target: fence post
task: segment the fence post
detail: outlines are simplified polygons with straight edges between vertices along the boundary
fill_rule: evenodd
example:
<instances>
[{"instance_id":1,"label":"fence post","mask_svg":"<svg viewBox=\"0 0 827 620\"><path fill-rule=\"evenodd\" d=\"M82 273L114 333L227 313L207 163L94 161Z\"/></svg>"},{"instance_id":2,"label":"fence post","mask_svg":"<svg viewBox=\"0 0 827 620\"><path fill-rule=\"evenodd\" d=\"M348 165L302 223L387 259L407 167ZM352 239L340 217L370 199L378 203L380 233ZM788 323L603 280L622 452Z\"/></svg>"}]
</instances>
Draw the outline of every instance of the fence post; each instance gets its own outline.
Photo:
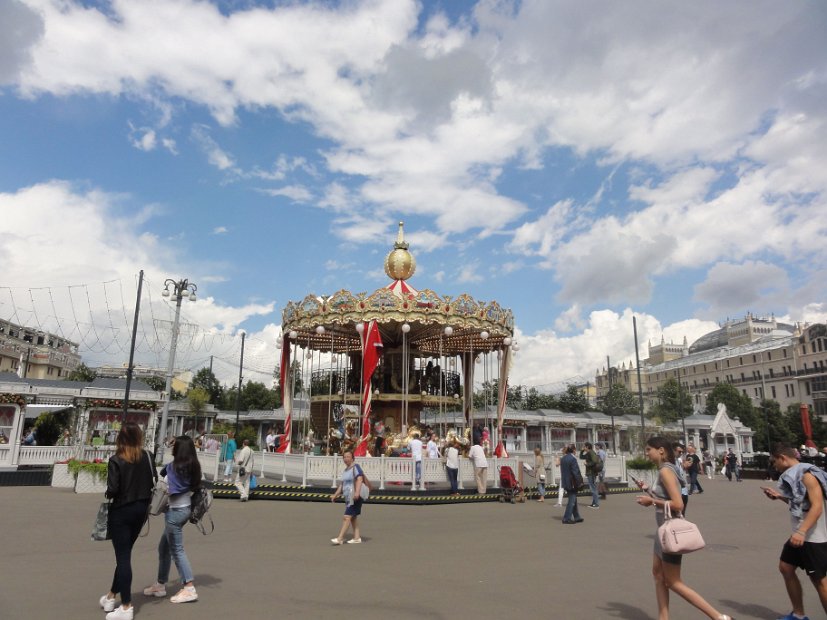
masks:
<instances>
[{"instance_id":1,"label":"fence post","mask_svg":"<svg viewBox=\"0 0 827 620\"><path fill-rule=\"evenodd\" d=\"M625 460L626 462L626 456L621 454L620 459L621 473L620 477L622 482L628 484L628 478L626 465Z\"/></svg>"},{"instance_id":2,"label":"fence post","mask_svg":"<svg viewBox=\"0 0 827 620\"><path fill-rule=\"evenodd\" d=\"M282 454L282 482L286 482L286 461L287 453L285 452L283 453Z\"/></svg>"},{"instance_id":3,"label":"fence post","mask_svg":"<svg viewBox=\"0 0 827 620\"><path fill-rule=\"evenodd\" d=\"M336 482L337 478L336 473L337 465L337 461L336 456L325 456L330 461L331 467L331 488L336 489L338 485Z\"/></svg>"},{"instance_id":4,"label":"fence post","mask_svg":"<svg viewBox=\"0 0 827 620\"><path fill-rule=\"evenodd\" d=\"M303 455L303 462L302 481L301 485L303 489L307 487L307 476L308 460L308 456L306 452Z\"/></svg>"},{"instance_id":5,"label":"fence post","mask_svg":"<svg viewBox=\"0 0 827 620\"><path fill-rule=\"evenodd\" d=\"M379 490L385 490L385 479L386 473L385 468L387 463L386 458L383 453L380 458L380 483Z\"/></svg>"},{"instance_id":6,"label":"fence post","mask_svg":"<svg viewBox=\"0 0 827 620\"><path fill-rule=\"evenodd\" d=\"M493 457L494 465L494 479L493 488L495 489L499 488L499 477L498 464L499 460L498 457Z\"/></svg>"},{"instance_id":7,"label":"fence post","mask_svg":"<svg viewBox=\"0 0 827 620\"><path fill-rule=\"evenodd\" d=\"M459 466L457 471L458 485L458 490L464 490L463 481L463 477L462 475L463 469L462 465L465 458L460 456L458 458Z\"/></svg>"}]
</instances>

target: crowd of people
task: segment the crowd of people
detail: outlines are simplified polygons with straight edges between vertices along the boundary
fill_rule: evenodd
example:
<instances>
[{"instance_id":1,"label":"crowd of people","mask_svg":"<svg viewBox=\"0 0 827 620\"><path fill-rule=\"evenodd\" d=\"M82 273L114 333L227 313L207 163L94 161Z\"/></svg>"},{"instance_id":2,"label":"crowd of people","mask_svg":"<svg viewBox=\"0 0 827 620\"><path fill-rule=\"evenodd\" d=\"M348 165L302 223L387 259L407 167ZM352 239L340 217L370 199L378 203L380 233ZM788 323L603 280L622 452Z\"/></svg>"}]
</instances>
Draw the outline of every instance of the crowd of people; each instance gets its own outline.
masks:
<instances>
[{"instance_id":1,"label":"crowd of people","mask_svg":"<svg viewBox=\"0 0 827 620\"><path fill-rule=\"evenodd\" d=\"M784 445L775 448L769 461L780 477L777 488L761 487L767 498L788 504L793 532L784 544L778 565L793 608L782 620L807 620L798 569L802 569L811 581L827 614L827 474L816 465L801 462L798 450ZM117 434L115 455L109 460L106 497L111 499L109 526L116 565L110 590L99 599L108 620L132 620L134 612L131 596L132 575L131 556L133 547L148 516L149 502L157 474L150 454L141 448L144 439L139 425L126 422ZM173 461L159 472L169 485L169 507L164 516L164 530L158 544L158 567L155 582L142 590L145 596L166 597L172 563L176 566L181 588L169 601L177 604L198 600L192 568L185 551L183 531L191 513L190 498L201 483L202 475L197 456L197 447L189 436L176 437L172 447ZM700 456L695 447L653 436L646 441L645 455L658 470L652 485L634 479L644 494L635 497L638 505L655 508L655 526L660 527L669 514L686 516L690 495L704 493L698 478L705 473L712 479L717 464L705 450ZM559 486L557 507L565 505L562 524L571 525L584 522L578 507L578 493L588 485L591 509L600 509L600 501L606 498L605 476L606 452L604 445L587 442L581 446L567 445L554 460ZM667 552L656 535L651 563L659 618L668 619L670 593L675 593L712 620L732 620L681 579L682 554ZM344 471L330 501L344 500L345 508L340 530L330 542L334 545L362 543L360 516L370 492L370 483L351 450L343 451ZM409 446L415 465L415 484L424 488L421 465L423 458L443 460L452 495L457 493L460 445L456 440L441 445L435 431L428 431L425 444L417 433ZM235 468L235 481L242 502L248 500L254 453L246 439L239 450L232 432L222 448L227 480ZM478 493L486 493L488 463L480 436L467 453L474 467ZM546 501L546 475L552 466L537 447L530 473L536 478L539 503ZM742 480L739 458L730 449L722 460L722 470L729 480Z\"/></svg>"}]
</instances>

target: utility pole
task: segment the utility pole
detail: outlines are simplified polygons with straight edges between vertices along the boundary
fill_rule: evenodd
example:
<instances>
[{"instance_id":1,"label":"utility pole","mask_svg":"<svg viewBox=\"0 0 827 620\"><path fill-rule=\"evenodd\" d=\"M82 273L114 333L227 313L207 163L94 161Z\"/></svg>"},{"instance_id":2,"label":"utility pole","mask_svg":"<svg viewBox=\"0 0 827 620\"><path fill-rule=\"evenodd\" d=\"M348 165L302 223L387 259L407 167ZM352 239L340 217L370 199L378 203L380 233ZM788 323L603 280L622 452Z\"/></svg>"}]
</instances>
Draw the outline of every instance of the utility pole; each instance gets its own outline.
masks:
<instances>
[{"instance_id":1,"label":"utility pole","mask_svg":"<svg viewBox=\"0 0 827 620\"><path fill-rule=\"evenodd\" d=\"M614 455L617 455L615 433L614 409L609 398L611 394L612 382L611 373L610 358L607 354L607 381L608 383L607 400L612 429L612 450Z\"/></svg>"},{"instance_id":2,"label":"utility pole","mask_svg":"<svg viewBox=\"0 0 827 620\"><path fill-rule=\"evenodd\" d=\"M634 335L638 386L639 406L641 421L641 451L645 450L645 430L644 407L641 377L637 331L636 324L636 317L633 315L633 331Z\"/></svg>"},{"instance_id":3,"label":"utility pole","mask_svg":"<svg viewBox=\"0 0 827 620\"><path fill-rule=\"evenodd\" d=\"M235 434L238 438L239 426L239 421L241 402L242 376L244 352L244 345L246 333L242 331L241 336L241 350L239 368L239 373L237 393L236 404L236 411Z\"/></svg>"},{"instance_id":4,"label":"utility pole","mask_svg":"<svg viewBox=\"0 0 827 620\"><path fill-rule=\"evenodd\" d=\"M139 315L144 270L140 270L139 277L136 304L134 316L130 352L129 361L127 371L126 383L123 401L122 418L122 424L126 419L128 409L129 397L134 367L133 365Z\"/></svg>"}]
</instances>

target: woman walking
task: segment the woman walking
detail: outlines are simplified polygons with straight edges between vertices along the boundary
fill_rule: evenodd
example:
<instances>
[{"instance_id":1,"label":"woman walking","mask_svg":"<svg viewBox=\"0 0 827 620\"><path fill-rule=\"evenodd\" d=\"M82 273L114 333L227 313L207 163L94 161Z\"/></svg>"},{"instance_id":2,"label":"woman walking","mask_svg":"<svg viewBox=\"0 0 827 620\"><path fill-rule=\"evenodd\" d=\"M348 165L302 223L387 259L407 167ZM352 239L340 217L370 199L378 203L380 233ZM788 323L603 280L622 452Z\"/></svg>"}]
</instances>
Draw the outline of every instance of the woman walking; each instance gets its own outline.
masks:
<instances>
[{"instance_id":1,"label":"woman walking","mask_svg":"<svg viewBox=\"0 0 827 620\"><path fill-rule=\"evenodd\" d=\"M169 600L173 603L193 602L198 599L191 567L183 546L183 527L188 521L191 514L191 499L193 491L201 485L201 469L193 440L187 436L181 436L176 438L173 448L173 462L165 466L161 471L161 475L166 477L169 487L169 508L165 514L165 528L158 546L159 563L156 583L142 590L145 596L164 597L172 560L174 560L178 573L183 585L181 590Z\"/></svg>"},{"instance_id":2,"label":"woman walking","mask_svg":"<svg viewBox=\"0 0 827 620\"><path fill-rule=\"evenodd\" d=\"M344 541L344 537L349 527L353 529L353 538L347 541L348 544L357 544L362 543L358 521L363 501L361 497L361 489L364 482L364 475L360 466L354 462L353 450L348 449L343 452L343 460L346 468L342 475L340 485L331 497L331 502L335 502L340 495L344 496L346 507L340 532L336 538L331 539L332 544L341 545Z\"/></svg>"},{"instance_id":3,"label":"woman walking","mask_svg":"<svg viewBox=\"0 0 827 620\"><path fill-rule=\"evenodd\" d=\"M647 442L645 450L646 457L658 467L657 481L651 489L642 482L638 482L638 486L649 494L636 497L636 502L645 507L654 506L656 510L656 520L658 527L664 523L664 507L668 504L672 513L681 513L684 507L677 468L671 443L663 437L651 437ZM683 582L680 576L682 555L672 554L664 552L656 535L653 560L653 575L655 581L659 620L669 620L669 596L670 590L676 593L713 620L732 620L728 615L720 613L699 594Z\"/></svg>"},{"instance_id":4,"label":"woman walking","mask_svg":"<svg viewBox=\"0 0 827 620\"><path fill-rule=\"evenodd\" d=\"M537 482L537 488L539 497L538 502L544 502L545 490L545 462L540 447L535 447L534 452L535 457L534 468L535 475Z\"/></svg>"},{"instance_id":5,"label":"woman walking","mask_svg":"<svg viewBox=\"0 0 827 620\"><path fill-rule=\"evenodd\" d=\"M132 422L125 422L116 436L116 452L108 461L106 497L112 500L109 515L108 528L115 554L116 566L110 591L99 599L100 605L107 613L106 620L132 620L134 612L131 602L132 571L131 562L132 549L148 516L148 509L156 474L150 455L142 449L143 433L140 427ZM121 605L116 608L116 598L120 594Z\"/></svg>"},{"instance_id":6,"label":"woman walking","mask_svg":"<svg viewBox=\"0 0 827 620\"><path fill-rule=\"evenodd\" d=\"M228 438L224 446L223 453L223 457L225 462L224 477L224 482L229 482L231 479L233 468L235 454L237 450L237 444L235 440L233 431L228 431Z\"/></svg>"}]
</instances>

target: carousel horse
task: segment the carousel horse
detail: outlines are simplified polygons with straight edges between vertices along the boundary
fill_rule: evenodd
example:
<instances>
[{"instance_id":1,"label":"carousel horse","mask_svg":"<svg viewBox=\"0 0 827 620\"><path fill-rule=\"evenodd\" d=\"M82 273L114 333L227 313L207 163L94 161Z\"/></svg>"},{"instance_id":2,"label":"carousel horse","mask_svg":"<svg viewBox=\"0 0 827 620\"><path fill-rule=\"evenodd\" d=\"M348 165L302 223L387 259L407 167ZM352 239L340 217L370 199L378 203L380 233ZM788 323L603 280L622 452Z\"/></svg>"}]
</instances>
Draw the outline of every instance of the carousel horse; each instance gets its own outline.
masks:
<instances>
[{"instance_id":1,"label":"carousel horse","mask_svg":"<svg viewBox=\"0 0 827 620\"><path fill-rule=\"evenodd\" d=\"M314 430L310 429L307 435L302 442L302 450L304 453L308 453L312 452L315 444L314 435Z\"/></svg>"},{"instance_id":2,"label":"carousel horse","mask_svg":"<svg viewBox=\"0 0 827 620\"><path fill-rule=\"evenodd\" d=\"M350 420L345 427L345 433L342 442L342 453L346 450L353 450L355 447L358 440L357 424L357 420Z\"/></svg>"},{"instance_id":3,"label":"carousel horse","mask_svg":"<svg viewBox=\"0 0 827 620\"><path fill-rule=\"evenodd\" d=\"M385 455L390 456L394 451L398 452L406 448L415 435L422 436L422 433L418 425L411 425L405 435L398 433L392 433L386 437L386 446Z\"/></svg>"},{"instance_id":4,"label":"carousel horse","mask_svg":"<svg viewBox=\"0 0 827 620\"><path fill-rule=\"evenodd\" d=\"M328 454L330 455L339 454L341 447L342 433L336 427L332 427L329 429L327 441L328 447Z\"/></svg>"}]
</instances>

